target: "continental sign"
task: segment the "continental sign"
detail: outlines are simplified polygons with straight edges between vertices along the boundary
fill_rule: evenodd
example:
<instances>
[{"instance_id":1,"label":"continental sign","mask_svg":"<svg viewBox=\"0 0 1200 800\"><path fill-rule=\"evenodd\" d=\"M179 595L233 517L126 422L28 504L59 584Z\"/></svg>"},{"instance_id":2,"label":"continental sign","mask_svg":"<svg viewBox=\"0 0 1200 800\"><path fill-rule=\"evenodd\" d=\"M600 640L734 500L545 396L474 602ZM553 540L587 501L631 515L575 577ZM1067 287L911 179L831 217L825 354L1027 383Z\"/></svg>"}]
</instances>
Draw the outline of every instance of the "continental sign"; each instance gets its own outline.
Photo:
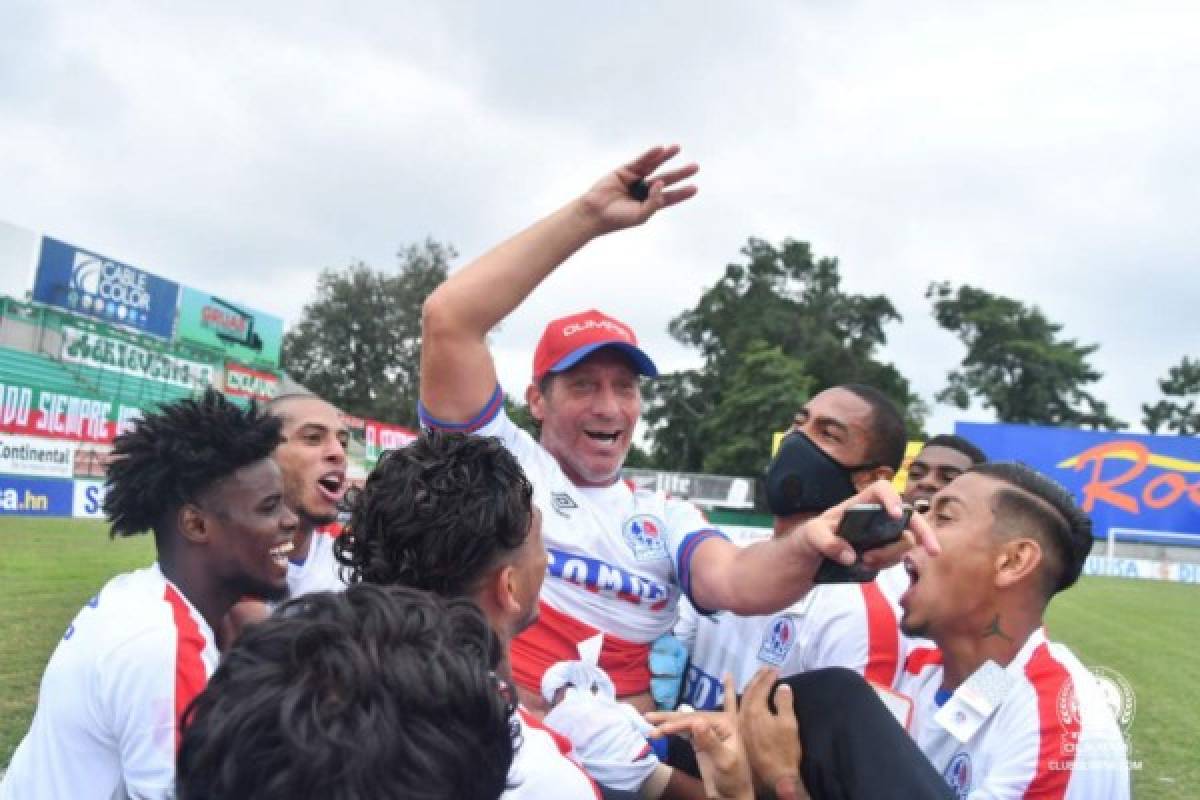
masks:
<instances>
[{"instance_id":1,"label":"continental sign","mask_svg":"<svg viewBox=\"0 0 1200 800\"><path fill-rule=\"evenodd\" d=\"M1111 433L1029 426L957 423L956 432L980 446L991 460L1020 460L1058 481L1072 491L1083 510L1092 517L1095 537L1105 539L1111 529L1119 540L1200 546L1200 438Z\"/></svg>"},{"instance_id":2,"label":"continental sign","mask_svg":"<svg viewBox=\"0 0 1200 800\"><path fill-rule=\"evenodd\" d=\"M374 464L382 453L388 450L397 449L405 446L418 437L417 433L407 428L383 423L367 419L365 423L366 460L370 466Z\"/></svg>"},{"instance_id":3,"label":"continental sign","mask_svg":"<svg viewBox=\"0 0 1200 800\"><path fill-rule=\"evenodd\" d=\"M128 375L152 381L165 383L189 390L214 385L216 369L213 365L184 359L164 352L156 351L116 338L64 325L61 356L63 361Z\"/></svg>"},{"instance_id":4,"label":"continental sign","mask_svg":"<svg viewBox=\"0 0 1200 800\"><path fill-rule=\"evenodd\" d=\"M41 477L71 478L74 473L76 447L73 442L60 440L37 438L5 433L0 433L0 473Z\"/></svg>"},{"instance_id":5,"label":"continental sign","mask_svg":"<svg viewBox=\"0 0 1200 800\"><path fill-rule=\"evenodd\" d=\"M227 394L242 397L263 401L271 400L278 395L280 383L278 377L272 374L256 370L231 362L225 362L225 390Z\"/></svg>"},{"instance_id":6,"label":"continental sign","mask_svg":"<svg viewBox=\"0 0 1200 800\"><path fill-rule=\"evenodd\" d=\"M278 367L283 333L283 324L280 318L251 309L241 304L228 301L216 296L185 287L181 298L177 338L193 343L222 350L231 358L243 362Z\"/></svg>"},{"instance_id":7,"label":"continental sign","mask_svg":"<svg viewBox=\"0 0 1200 800\"><path fill-rule=\"evenodd\" d=\"M117 434L129 428L142 414L141 409L89 396L48 391L36 387L11 383L0 383L0 433L83 442L110 443Z\"/></svg>"}]
</instances>

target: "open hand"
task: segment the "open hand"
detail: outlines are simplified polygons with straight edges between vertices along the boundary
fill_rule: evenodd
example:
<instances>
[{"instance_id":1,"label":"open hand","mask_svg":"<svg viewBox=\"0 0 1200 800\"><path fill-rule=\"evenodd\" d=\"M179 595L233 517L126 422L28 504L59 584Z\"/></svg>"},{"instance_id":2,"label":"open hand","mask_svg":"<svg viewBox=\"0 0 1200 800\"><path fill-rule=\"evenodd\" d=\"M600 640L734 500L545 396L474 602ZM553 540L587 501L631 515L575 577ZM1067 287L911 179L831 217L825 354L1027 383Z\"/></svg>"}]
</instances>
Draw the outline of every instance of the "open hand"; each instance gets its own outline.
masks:
<instances>
[{"instance_id":1,"label":"open hand","mask_svg":"<svg viewBox=\"0 0 1200 800\"><path fill-rule=\"evenodd\" d=\"M661 209L675 205L695 195L698 187L691 185L675 187L677 184L695 175L699 168L695 163L657 174L652 174L681 151L679 145L655 146L627 164L606 175L578 200L578 209L585 216L597 235L641 224ZM650 189L644 202L637 200L630 192L630 187L639 180L644 180Z\"/></svg>"},{"instance_id":2,"label":"open hand","mask_svg":"<svg viewBox=\"0 0 1200 800\"><path fill-rule=\"evenodd\" d=\"M651 737L673 734L689 737L696 755L708 797L726 800L753 800L753 788L746 750L739 735L736 686L731 675L726 673L723 680L725 692L725 708L720 711L698 712L694 711L652 712L646 715L646 719L657 726Z\"/></svg>"}]
</instances>

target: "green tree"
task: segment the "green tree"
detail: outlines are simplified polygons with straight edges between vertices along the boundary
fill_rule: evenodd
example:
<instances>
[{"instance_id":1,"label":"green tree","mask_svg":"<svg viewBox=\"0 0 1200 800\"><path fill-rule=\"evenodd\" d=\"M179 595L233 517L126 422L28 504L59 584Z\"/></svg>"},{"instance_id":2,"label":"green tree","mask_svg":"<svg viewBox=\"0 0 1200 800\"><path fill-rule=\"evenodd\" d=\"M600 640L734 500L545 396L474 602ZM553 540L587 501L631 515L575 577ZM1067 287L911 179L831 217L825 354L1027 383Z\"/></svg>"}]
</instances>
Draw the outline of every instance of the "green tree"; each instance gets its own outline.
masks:
<instances>
[{"instance_id":1,"label":"green tree","mask_svg":"<svg viewBox=\"0 0 1200 800\"><path fill-rule=\"evenodd\" d=\"M1179 364L1169 368L1167 377L1158 381L1161 392L1167 397L1152 405L1142 404L1143 423L1147 430L1154 434L1164 427L1166 431L1181 435L1200 435L1200 359L1194 359L1184 356Z\"/></svg>"},{"instance_id":2,"label":"green tree","mask_svg":"<svg viewBox=\"0 0 1200 800\"><path fill-rule=\"evenodd\" d=\"M324 270L318 279L316 299L304 307L301 320L283 337L283 366L294 379L347 413L415 427L420 358L421 308L426 297L446 278L449 264L457 255L452 246L430 240L408 246L398 252L398 268L392 272L376 271L361 261L341 270Z\"/></svg>"},{"instance_id":3,"label":"green tree","mask_svg":"<svg viewBox=\"0 0 1200 800\"><path fill-rule=\"evenodd\" d=\"M1103 377L1087 359L1099 348L1097 344L1081 345L1074 339L1060 339L1061 325L1050 321L1038 307L1028 307L1020 301L970 286L953 287L949 282L931 283L925 296L932 300L933 315L941 327L957 335L967 350L959 368L947 374L948 385L936 395L937 400L966 409L973 395L981 399L985 407L994 409L999 421L1112 430L1128 427L1108 413L1107 406L1084 388Z\"/></svg>"},{"instance_id":4,"label":"green tree","mask_svg":"<svg viewBox=\"0 0 1200 800\"><path fill-rule=\"evenodd\" d=\"M699 432L707 445L700 471L717 474L754 475L761 472L770 459L771 433L782 428L799 407L801 398L806 399L811 395L815 380L806 373L801 362L784 354L781 347L756 341L751 342L712 412L699 422ZM773 428L764 429L764 421L779 421Z\"/></svg>"},{"instance_id":5,"label":"green tree","mask_svg":"<svg viewBox=\"0 0 1200 800\"><path fill-rule=\"evenodd\" d=\"M887 296L854 294L843 291L837 258L815 258L808 243L786 238L779 246L752 237L741 251L745 263L729 264L720 280L704 292L696 306L673 319L668 330L679 342L697 348L705 359L703 369L665 375L648 395L654 459L674 469L753 475L765 465L772 431L783 429L811 392L848 382L871 384L889 396L905 413L911 431L920 434L927 408L911 391L909 383L892 364L878 360L879 349L887 343L885 326L901 318ZM774 389L771 403L754 408L744 402L755 387L739 385L739 380L754 380ZM724 434L713 424L700 424L714 415L729 427ZM747 374L752 353L755 372ZM792 362L792 369L783 369L782 360Z\"/></svg>"}]
</instances>

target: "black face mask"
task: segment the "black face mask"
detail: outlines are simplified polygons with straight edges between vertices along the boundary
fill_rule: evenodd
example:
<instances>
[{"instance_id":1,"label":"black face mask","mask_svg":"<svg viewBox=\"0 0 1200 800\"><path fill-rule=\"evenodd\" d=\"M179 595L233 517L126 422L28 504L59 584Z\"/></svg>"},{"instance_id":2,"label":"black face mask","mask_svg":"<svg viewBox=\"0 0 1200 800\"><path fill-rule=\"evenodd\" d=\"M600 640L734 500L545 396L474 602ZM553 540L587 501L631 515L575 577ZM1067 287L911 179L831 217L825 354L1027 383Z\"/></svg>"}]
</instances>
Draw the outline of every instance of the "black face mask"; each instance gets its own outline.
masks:
<instances>
[{"instance_id":1,"label":"black face mask","mask_svg":"<svg viewBox=\"0 0 1200 800\"><path fill-rule=\"evenodd\" d=\"M876 466L868 463L856 466L843 466L820 448L803 432L795 431L784 438L766 473L766 495L770 512L776 516L786 516L799 513L819 513L853 496L857 491L851 479L852 473Z\"/></svg>"}]
</instances>

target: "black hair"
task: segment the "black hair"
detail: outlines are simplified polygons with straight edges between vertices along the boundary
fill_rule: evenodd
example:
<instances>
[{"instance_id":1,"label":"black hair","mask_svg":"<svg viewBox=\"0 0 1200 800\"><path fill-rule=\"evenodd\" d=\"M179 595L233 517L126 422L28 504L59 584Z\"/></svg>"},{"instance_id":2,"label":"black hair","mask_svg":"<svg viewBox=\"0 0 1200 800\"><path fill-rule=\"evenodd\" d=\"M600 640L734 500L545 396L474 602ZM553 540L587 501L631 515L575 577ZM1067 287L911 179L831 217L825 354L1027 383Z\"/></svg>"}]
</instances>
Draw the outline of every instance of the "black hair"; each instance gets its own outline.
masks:
<instances>
[{"instance_id":1,"label":"black hair","mask_svg":"<svg viewBox=\"0 0 1200 800\"><path fill-rule=\"evenodd\" d=\"M924 443L924 447L937 446L954 450L965 456L975 465L987 462L987 456L979 447L965 438L954 434L942 434L933 437Z\"/></svg>"},{"instance_id":2,"label":"black hair","mask_svg":"<svg viewBox=\"0 0 1200 800\"><path fill-rule=\"evenodd\" d=\"M907 432L903 418L894 402L876 388L863 384L851 384L835 387L851 392L868 404L872 411L872 429L867 454L868 460L872 463L898 470L902 464L907 444Z\"/></svg>"},{"instance_id":3,"label":"black hair","mask_svg":"<svg viewBox=\"0 0 1200 800\"><path fill-rule=\"evenodd\" d=\"M200 399L185 399L166 406L137 420L132 429L116 437L106 479L106 494L103 506L111 525L110 536L127 536L153 529L157 538L174 526L170 518L182 505L195 501L215 484L240 469L268 458L281 440L281 421L260 411L254 403L243 410L213 389L207 389Z\"/></svg>"},{"instance_id":4,"label":"black hair","mask_svg":"<svg viewBox=\"0 0 1200 800\"><path fill-rule=\"evenodd\" d=\"M993 478L1009 485L995 492L992 510L1003 535L1032 534L1041 543L1044 554L1044 594L1046 598L1073 585L1078 578L1093 544L1091 519L1079 508L1070 492L1055 481L1018 462L997 462L977 465L970 472Z\"/></svg>"},{"instance_id":5,"label":"black hair","mask_svg":"<svg viewBox=\"0 0 1200 800\"><path fill-rule=\"evenodd\" d=\"M420 800L495 800L506 788L507 777L519 740L513 691L494 675L505 649L476 606L466 599L446 599L413 589L359 585L342 592L315 592L289 601L263 622L248 627L183 715L176 779L179 800L289 800L312 797L346 800L404 797Z\"/></svg>"},{"instance_id":6,"label":"black hair","mask_svg":"<svg viewBox=\"0 0 1200 800\"><path fill-rule=\"evenodd\" d=\"M429 590L445 596L470 596L489 571L525 544L532 518L532 487L515 458L497 438L435 431L425 432L407 446L385 453L369 476L352 512L351 520L334 544L336 559L349 570L349 581L404 585Z\"/></svg>"}]
</instances>

